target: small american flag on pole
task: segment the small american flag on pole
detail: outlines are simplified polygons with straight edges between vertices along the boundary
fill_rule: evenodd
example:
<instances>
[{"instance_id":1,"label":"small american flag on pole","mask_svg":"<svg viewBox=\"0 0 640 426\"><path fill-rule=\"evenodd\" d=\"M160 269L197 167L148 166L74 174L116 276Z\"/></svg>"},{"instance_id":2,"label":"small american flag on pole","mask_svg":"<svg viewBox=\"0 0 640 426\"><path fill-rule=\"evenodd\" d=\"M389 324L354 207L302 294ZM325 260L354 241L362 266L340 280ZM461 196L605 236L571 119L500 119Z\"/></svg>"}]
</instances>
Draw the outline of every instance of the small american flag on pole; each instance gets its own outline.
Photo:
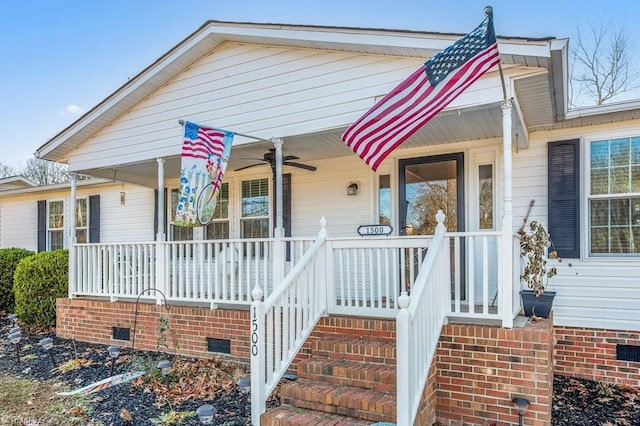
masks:
<instances>
[{"instance_id":1,"label":"small american flag on pole","mask_svg":"<svg viewBox=\"0 0 640 426\"><path fill-rule=\"evenodd\" d=\"M208 159L210 155L220 157L224 149L224 143L225 131L213 128L203 127L191 122L186 122L184 132L184 140L182 148L182 156L203 159Z\"/></svg>"},{"instance_id":2,"label":"small american flag on pole","mask_svg":"<svg viewBox=\"0 0 640 426\"><path fill-rule=\"evenodd\" d=\"M344 132L341 139L375 171L386 157L395 149L443 109L486 72L498 64L500 60L491 11L487 7L485 20L474 30L445 49L429 60L378 102Z\"/></svg>"},{"instance_id":3,"label":"small american flag on pole","mask_svg":"<svg viewBox=\"0 0 640 426\"><path fill-rule=\"evenodd\" d=\"M234 133L225 130L201 126L195 123L187 121L184 124L180 177L180 188L175 201L176 205L176 211L173 225L179 226L199 226L208 224L212 219L215 213L217 195L219 191L228 161L232 144Z\"/></svg>"}]
</instances>

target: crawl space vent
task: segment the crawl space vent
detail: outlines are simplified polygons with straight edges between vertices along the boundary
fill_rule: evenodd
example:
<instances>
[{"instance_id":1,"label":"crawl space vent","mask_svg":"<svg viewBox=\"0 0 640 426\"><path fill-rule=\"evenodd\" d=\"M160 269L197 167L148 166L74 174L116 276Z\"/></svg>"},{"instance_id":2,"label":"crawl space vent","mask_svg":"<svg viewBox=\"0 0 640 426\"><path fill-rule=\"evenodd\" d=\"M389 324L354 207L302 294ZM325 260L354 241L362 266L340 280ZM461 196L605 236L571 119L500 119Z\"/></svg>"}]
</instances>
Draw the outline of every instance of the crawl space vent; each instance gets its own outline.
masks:
<instances>
[{"instance_id":1,"label":"crawl space vent","mask_svg":"<svg viewBox=\"0 0 640 426\"><path fill-rule=\"evenodd\" d=\"M112 327L112 338L115 340L129 341L130 339L130 329L128 328Z\"/></svg>"},{"instance_id":2,"label":"crawl space vent","mask_svg":"<svg viewBox=\"0 0 640 426\"><path fill-rule=\"evenodd\" d=\"M230 340L224 339L207 338L207 351L217 353L230 354Z\"/></svg>"},{"instance_id":3,"label":"crawl space vent","mask_svg":"<svg viewBox=\"0 0 640 426\"><path fill-rule=\"evenodd\" d=\"M625 361L640 362L640 346L628 345L617 345L616 350L616 359L618 360Z\"/></svg>"}]
</instances>

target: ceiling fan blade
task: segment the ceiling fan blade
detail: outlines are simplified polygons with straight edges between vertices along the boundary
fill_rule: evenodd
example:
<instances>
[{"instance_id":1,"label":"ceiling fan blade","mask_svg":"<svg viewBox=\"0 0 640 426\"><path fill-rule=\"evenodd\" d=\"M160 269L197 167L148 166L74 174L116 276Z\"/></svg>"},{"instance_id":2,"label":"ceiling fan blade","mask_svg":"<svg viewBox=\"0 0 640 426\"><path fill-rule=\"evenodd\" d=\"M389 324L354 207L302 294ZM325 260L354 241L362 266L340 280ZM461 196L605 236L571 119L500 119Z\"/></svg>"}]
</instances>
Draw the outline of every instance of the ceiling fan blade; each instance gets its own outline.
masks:
<instances>
[{"instance_id":1,"label":"ceiling fan blade","mask_svg":"<svg viewBox=\"0 0 640 426\"><path fill-rule=\"evenodd\" d=\"M316 167L304 164L293 162L283 162L283 165L286 165L300 168L311 171L316 171L317 169Z\"/></svg>"},{"instance_id":2,"label":"ceiling fan blade","mask_svg":"<svg viewBox=\"0 0 640 426\"><path fill-rule=\"evenodd\" d=\"M243 160L247 160L258 161L269 162L269 160L265 160L264 158L246 157L241 157L238 159Z\"/></svg>"},{"instance_id":3,"label":"ceiling fan blade","mask_svg":"<svg viewBox=\"0 0 640 426\"><path fill-rule=\"evenodd\" d=\"M235 171L239 171L250 168L257 166L261 166L265 164L256 163L258 164L254 164L247 166L246 166L236 169L233 170Z\"/></svg>"},{"instance_id":4,"label":"ceiling fan blade","mask_svg":"<svg viewBox=\"0 0 640 426\"><path fill-rule=\"evenodd\" d=\"M288 155L283 157L283 161L296 160L300 159L299 158L299 157L292 155Z\"/></svg>"}]
</instances>

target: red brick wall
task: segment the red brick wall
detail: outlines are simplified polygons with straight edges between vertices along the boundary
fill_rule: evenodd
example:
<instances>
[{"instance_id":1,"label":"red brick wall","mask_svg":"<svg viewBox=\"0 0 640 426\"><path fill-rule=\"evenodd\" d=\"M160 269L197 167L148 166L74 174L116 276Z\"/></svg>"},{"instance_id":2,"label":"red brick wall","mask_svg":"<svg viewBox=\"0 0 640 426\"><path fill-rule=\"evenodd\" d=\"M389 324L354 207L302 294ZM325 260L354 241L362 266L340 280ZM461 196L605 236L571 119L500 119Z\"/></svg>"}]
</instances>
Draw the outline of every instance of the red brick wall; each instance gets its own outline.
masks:
<instances>
[{"instance_id":1,"label":"red brick wall","mask_svg":"<svg viewBox=\"0 0 640 426\"><path fill-rule=\"evenodd\" d=\"M551 405L553 393L553 327L550 319L538 322L530 322L523 328L504 329L499 327L463 325L447 325L443 329L437 353L437 370L438 418L443 424L450 425L472 424L493 425L518 424L518 417L511 401L513 397L520 396L527 398L531 403L524 417L524 425L549 425L551 420Z\"/></svg>"},{"instance_id":2,"label":"red brick wall","mask_svg":"<svg viewBox=\"0 0 640 426\"><path fill-rule=\"evenodd\" d=\"M170 328L166 334L166 342L169 348L161 351L205 358L217 355L207 351L207 338L226 339L230 340L231 360L245 363L249 363L249 311L223 310L212 310L207 308L176 306L170 306L168 311L164 306L145 303L139 303L138 308L135 343L135 348L143 350L156 350L159 342L159 318L167 318ZM104 344L116 344L122 347L130 347L133 339L134 311L134 303L61 298L57 300L57 317L56 334L61 337ZM126 342L112 339L112 327L131 328L131 342Z\"/></svg>"},{"instance_id":3,"label":"red brick wall","mask_svg":"<svg viewBox=\"0 0 640 426\"><path fill-rule=\"evenodd\" d=\"M640 362L616 361L616 344L631 345L640 345L640 332L635 332L556 326L555 367L556 374L561 375L579 377L599 381L635 386L640 382Z\"/></svg>"},{"instance_id":4,"label":"red brick wall","mask_svg":"<svg viewBox=\"0 0 640 426\"><path fill-rule=\"evenodd\" d=\"M525 328L503 329L498 327L465 325L447 325L443 329L434 365L431 370L418 415L418 424L430 424L436 416L441 423L450 425L473 424L492 425L517 424L517 414L510 403L514 396L524 396L530 400L531 404L525 416L525 425L546 425L550 424L553 375L552 367L553 329L550 320L527 324ZM249 363L249 311L170 306L169 312L161 305L139 304L136 339L136 349L155 350L158 342L158 319L163 317L169 320L170 330L168 341L170 351L175 352L172 341L174 337L181 354L199 357L212 357L206 346L206 337L231 340L231 360ZM117 344L126 348L130 343L111 340L112 327L133 328L135 304L79 299L57 299L57 334L61 337L106 344ZM306 357L314 340L330 335L370 336L395 341L395 321L333 316L322 318L299 356Z\"/></svg>"}]
</instances>

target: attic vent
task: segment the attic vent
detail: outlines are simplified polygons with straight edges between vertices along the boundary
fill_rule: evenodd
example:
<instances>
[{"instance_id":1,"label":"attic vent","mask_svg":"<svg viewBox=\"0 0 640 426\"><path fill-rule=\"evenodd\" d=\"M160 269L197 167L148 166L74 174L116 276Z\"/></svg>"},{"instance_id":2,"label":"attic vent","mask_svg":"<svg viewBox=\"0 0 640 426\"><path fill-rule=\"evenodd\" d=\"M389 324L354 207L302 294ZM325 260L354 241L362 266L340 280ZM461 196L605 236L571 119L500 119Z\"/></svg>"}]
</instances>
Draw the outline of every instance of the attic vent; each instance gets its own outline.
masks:
<instances>
[{"instance_id":1,"label":"attic vent","mask_svg":"<svg viewBox=\"0 0 640 426\"><path fill-rule=\"evenodd\" d=\"M640 346L626 345L617 345L616 350L616 359L618 360L625 361L640 362Z\"/></svg>"},{"instance_id":2,"label":"attic vent","mask_svg":"<svg viewBox=\"0 0 640 426\"><path fill-rule=\"evenodd\" d=\"M112 338L115 340L129 341L130 339L130 329L128 328L112 327Z\"/></svg>"},{"instance_id":3,"label":"attic vent","mask_svg":"<svg viewBox=\"0 0 640 426\"><path fill-rule=\"evenodd\" d=\"M210 352L230 354L230 340L224 339L207 338L207 351Z\"/></svg>"}]
</instances>

